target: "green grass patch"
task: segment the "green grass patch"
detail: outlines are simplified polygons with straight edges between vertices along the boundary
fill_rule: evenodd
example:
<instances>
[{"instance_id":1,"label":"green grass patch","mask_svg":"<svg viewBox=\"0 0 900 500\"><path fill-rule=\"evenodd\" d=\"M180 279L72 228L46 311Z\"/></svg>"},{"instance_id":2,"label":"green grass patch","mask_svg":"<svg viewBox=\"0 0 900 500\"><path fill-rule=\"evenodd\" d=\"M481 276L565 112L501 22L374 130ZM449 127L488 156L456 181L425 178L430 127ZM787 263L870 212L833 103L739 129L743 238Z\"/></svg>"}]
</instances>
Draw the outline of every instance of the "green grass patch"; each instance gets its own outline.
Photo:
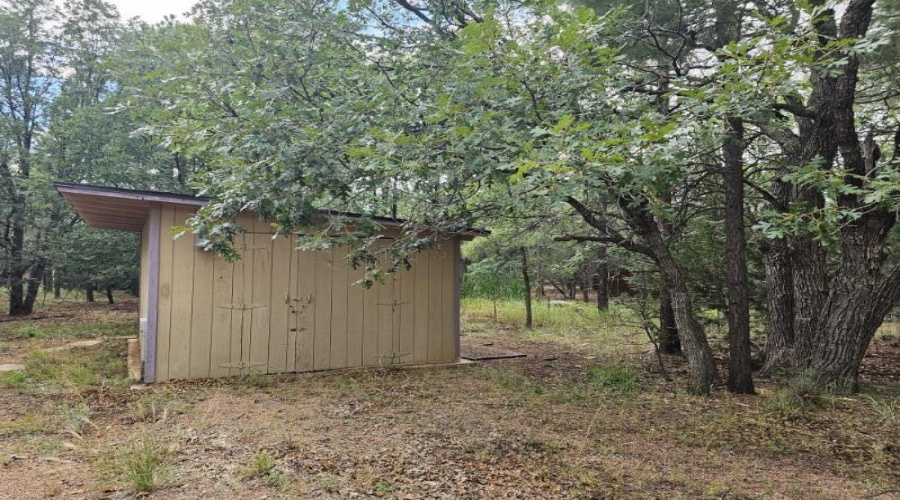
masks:
<instances>
[{"instance_id":1,"label":"green grass patch","mask_svg":"<svg viewBox=\"0 0 900 500\"><path fill-rule=\"evenodd\" d=\"M47 353L42 351L31 351L25 362L26 370L6 373L0 377L0 383L8 387L29 390L56 392L71 392L78 393L98 385L125 387L128 383L125 361L125 346L123 342L109 342L94 346Z\"/></svg>"},{"instance_id":2,"label":"green grass patch","mask_svg":"<svg viewBox=\"0 0 900 500\"><path fill-rule=\"evenodd\" d=\"M524 329L525 315L524 300L494 300L477 298L466 298L461 301L463 328L467 336L489 338L497 335L498 330L515 329L517 335L530 340L555 343L600 355L608 355L628 353L649 348L649 343L634 319L631 310L620 304L613 304L608 312L600 314L595 304L574 301L549 303L536 300L533 307L534 329Z\"/></svg>"},{"instance_id":3,"label":"green grass patch","mask_svg":"<svg viewBox=\"0 0 900 500\"><path fill-rule=\"evenodd\" d=\"M6 334L9 339L54 339L111 337L135 335L136 326L133 321L121 321L115 322L102 321L98 322L86 323L31 324L21 325L13 328Z\"/></svg>"},{"instance_id":4,"label":"green grass patch","mask_svg":"<svg viewBox=\"0 0 900 500\"><path fill-rule=\"evenodd\" d=\"M640 371L636 368L632 366L615 364L611 365L598 365L589 365L585 370L585 374L590 384L609 389L616 392L633 392L640 389Z\"/></svg>"}]
</instances>

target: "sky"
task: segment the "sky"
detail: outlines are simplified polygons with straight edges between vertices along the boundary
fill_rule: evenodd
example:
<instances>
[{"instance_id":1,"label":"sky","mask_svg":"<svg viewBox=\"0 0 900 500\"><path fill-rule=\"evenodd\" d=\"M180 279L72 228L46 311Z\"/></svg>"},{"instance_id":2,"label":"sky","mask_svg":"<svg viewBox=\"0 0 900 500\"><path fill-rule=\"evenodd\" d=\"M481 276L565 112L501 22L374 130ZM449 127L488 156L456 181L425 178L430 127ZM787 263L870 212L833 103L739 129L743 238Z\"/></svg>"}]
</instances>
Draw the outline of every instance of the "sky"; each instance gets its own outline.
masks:
<instances>
[{"instance_id":1,"label":"sky","mask_svg":"<svg viewBox=\"0 0 900 500\"><path fill-rule=\"evenodd\" d=\"M162 20L165 15L176 15L181 18L184 12L188 11L195 2L195 0L107 0L116 6L124 19L128 19L137 16L150 23L154 23Z\"/></svg>"}]
</instances>

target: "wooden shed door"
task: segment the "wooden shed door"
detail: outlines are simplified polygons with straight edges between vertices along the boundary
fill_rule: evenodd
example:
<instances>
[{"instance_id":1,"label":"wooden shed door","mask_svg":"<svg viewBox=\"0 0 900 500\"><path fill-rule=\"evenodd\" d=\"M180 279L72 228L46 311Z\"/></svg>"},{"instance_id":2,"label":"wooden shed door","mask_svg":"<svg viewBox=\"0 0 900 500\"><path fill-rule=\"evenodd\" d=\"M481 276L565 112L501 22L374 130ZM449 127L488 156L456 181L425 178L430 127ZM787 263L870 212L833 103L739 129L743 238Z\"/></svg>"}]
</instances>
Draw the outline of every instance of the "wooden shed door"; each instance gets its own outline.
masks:
<instances>
[{"instance_id":1,"label":"wooden shed door","mask_svg":"<svg viewBox=\"0 0 900 500\"><path fill-rule=\"evenodd\" d=\"M236 238L236 247L243 257L234 264L232 280L232 293L230 302L217 304L218 308L229 310L231 314L230 355L231 362L221 368L228 368L232 375L251 373L266 373L269 353L269 338L270 290L272 245L270 234L245 233Z\"/></svg>"},{"instance_id":2,"label":"wooden shed door","mask_svg":"<svg viewBox=\"0 0 900 500\"><path fill-rule=\"evenodd\" d=\"M309 371L313 369L313 346L315 322L315 300L314 279L317 263L313 252L294 251L292 257L289 303L289 313L290 311L288 342L288 358L287 367L289 371Z\"/></svg>"}]
</instances>

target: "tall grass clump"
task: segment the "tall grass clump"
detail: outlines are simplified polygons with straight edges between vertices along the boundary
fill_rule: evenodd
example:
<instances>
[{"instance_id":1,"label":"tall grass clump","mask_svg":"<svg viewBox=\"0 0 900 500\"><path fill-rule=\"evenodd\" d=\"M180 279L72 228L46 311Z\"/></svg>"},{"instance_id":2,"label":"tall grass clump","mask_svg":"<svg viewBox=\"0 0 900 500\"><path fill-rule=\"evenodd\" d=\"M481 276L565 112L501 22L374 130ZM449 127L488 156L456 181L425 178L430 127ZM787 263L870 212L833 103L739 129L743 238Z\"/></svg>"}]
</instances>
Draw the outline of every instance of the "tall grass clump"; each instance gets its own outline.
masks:
<instances>
[{"instance_id":1,"label":"tall grass clump","mask_svg":"<svg viewBox=\"0 0 900 500\"><path fill-rule=\"evenodd\" d=\"M118 453L115 463L115 470L119 479L123 482L132 490L138 493L149 493L163 486L168 478L169 471L167 463L166 450L158 443L147 437L143 436Z\"/></svg>"},{"instance_id":2,"label":"tall grass clump","mask_svg":"<svg viewBox=\"0 0 900 500\"><path fill-rule=\"evenodd\" d=\"M823 393L814 375L806 371L792 372L779 379L777 389L768 397L767 404L770 409L786 417L794 418L799 417L808 412L821 407L823 400Z\"/></svg>"}]
</instances>

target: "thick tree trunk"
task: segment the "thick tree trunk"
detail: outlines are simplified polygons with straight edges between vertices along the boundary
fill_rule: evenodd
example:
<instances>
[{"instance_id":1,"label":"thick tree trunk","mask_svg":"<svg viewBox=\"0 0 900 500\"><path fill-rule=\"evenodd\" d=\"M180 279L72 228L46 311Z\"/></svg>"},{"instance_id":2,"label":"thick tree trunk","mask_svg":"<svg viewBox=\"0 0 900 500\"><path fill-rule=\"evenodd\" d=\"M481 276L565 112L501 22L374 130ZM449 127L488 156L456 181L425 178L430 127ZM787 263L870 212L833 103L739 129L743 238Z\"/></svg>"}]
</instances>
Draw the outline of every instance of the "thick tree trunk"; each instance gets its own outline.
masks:
<instances>
[{"instance_id":1,"label":"thick tree trunk","mask_svg":"<svg viewBox=\"0 0 900 500\"><path fill-rule=\"evenodd\" d=\"M733 393L750 394L755 392L753 385L750 346L749 300L747 286L746 241L743 221L744 203L743 180L743 163L744 141L743 121L731 117L727 122L726 138L723 147L724 162L723 179L725 197L724 216L726 247L726 271L728 283L729 367L727 382L728 390Z\"/></svg>"},{"instance_id":2,"label":"thick tree trunk","mask_svg":"<svg viewBox=\"0 0 900 500\"><path fill-rule=\"evenodd\" d=\"M62 281L58 270L54 271L53 286L53 293L55 299L61 299L61 291Z\"/></svg>"},{"instance_id":3,"label":"thick tree trunk","mask_svg":"<svg viewBox=\"0 0 900 500\"><path fill-rule=\"evenodd\" d=\"M794 306L792 268L790 260L790 252L784 239L766 240L762 246L763 258L766 280L766 300L768 316L767 323L767 338L764 350L764 364L760 371L761 376L772 376L780 369L789 365L794 343L793 321L794 315Z\"/></svg>"},{"instance_id":4,"label":"thick tree trunk","mask_svg":"<svg viewBox=\"0 0 900 500\"><path fill-rule=\"evenodd\" d=\"M85 298L87 302L93 302L95 301L93 288L89 287L85 289Z\"/></svg>"},{"instance_id":5,"label":"thick tree trunk","mask_svg":"<svg viewBox=\"0 0 900 500\"><path fill-rule=\"evenodd\" d=\"M814 346L817 341L817 335L820 330L818 323L828 296L827 255L824 247L819 243L812 240L812 236L803 236L792 242L791 262L793 270L792 283L794 302L794 319L793 323L794 345L791 357L791 367L802 370L809 367Z\"/></svg>"},{"instance_id":6,"label":"thick tree trunk","mask_svg":"<svg viewBox=\"0 0 900 500\"><path fill-rule=\"evenodd\" d=\"M532 298L531 283L530 275L528 269L527 250L523 247L520 248L523 281L525 290L525 310L526 314L525 327L529 329L533 328Z\"/></svg>"},{"instance_id":7,"label":"thick tree trunk","mask_svg":"<svg viewBox=\"0 0 900 500\"><path fill-rule=\"evenodd\" d=\"M863 357L877 329L890 309L900 296L900 267L896 268L885 277L881 278L881 269L886 253L884 249L887 236L895 221L893 213L873 212L868 213L842 230L841 265L836 275L820 321L821 330L813 351L810 367L822 387L834 392L845 393L858 391L858 376Z\"/></svg>"},{"instance_id":8,"label":"thick tree trunk","mask_svg":"<svg viewBox=\"0 0 900 500\"><path fill-rule=\"evenodd\" d=\"M678 329L675 320L675 315L672 306L671 297L665 285L663 285L660 292L659 303L659 319L660 325L659 336L659 349L661 353L672 355L681 355L681 344Z\"/></svg>"},{"instance_id":9,"label":"thick tree trunk","mask_svg":"<svg viewBox=\"0 0 900 500\"><path fill-rule=\"evenodd\" d=\"M112 287L107 286L105 290L107 299L109 304L114 304L113 290Z\"/></svg>"}]
</instances>

